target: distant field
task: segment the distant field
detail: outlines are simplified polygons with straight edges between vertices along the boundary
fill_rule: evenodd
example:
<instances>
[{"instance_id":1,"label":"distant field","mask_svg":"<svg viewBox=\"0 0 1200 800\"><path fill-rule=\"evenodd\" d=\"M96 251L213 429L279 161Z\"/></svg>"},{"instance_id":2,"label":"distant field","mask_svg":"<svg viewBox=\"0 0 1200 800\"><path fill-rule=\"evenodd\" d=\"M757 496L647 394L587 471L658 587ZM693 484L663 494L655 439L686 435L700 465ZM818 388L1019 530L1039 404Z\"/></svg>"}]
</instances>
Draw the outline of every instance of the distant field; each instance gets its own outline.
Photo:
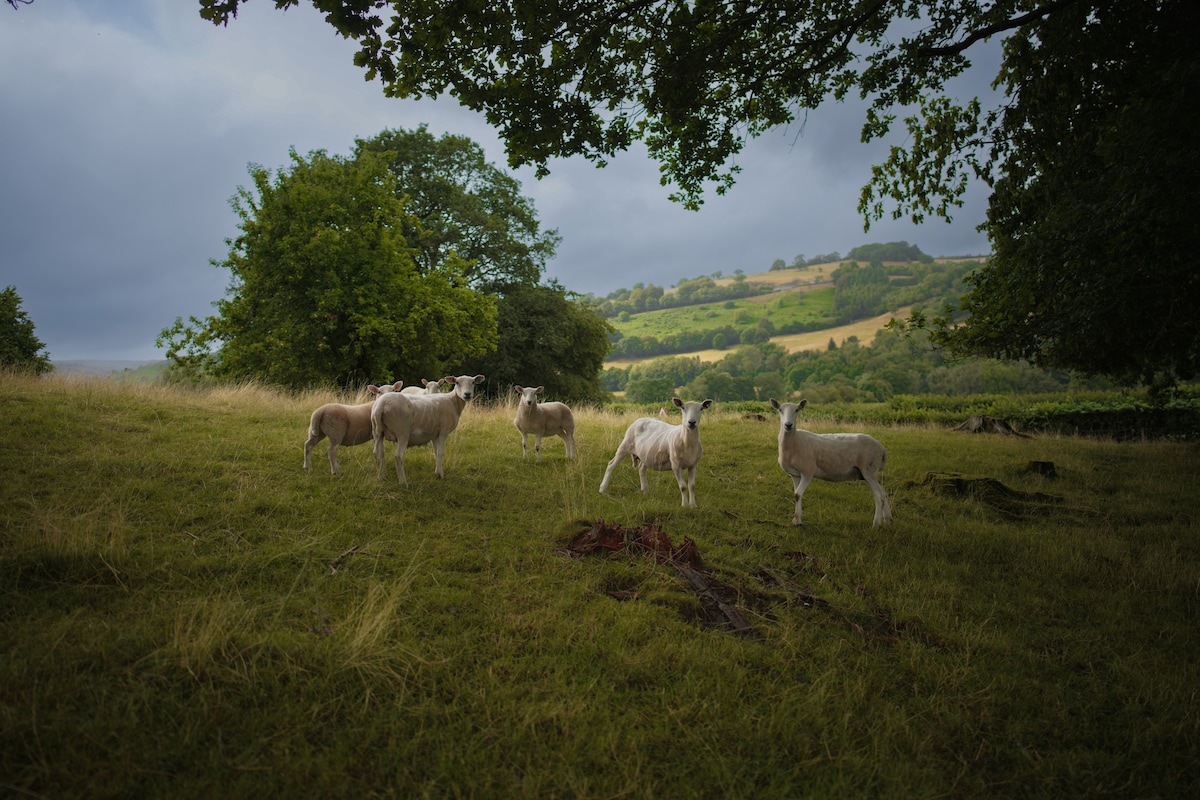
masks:
<instances>
[{"instance_id":1,"label":"distant field","mask_svg":"<svg viewBox=\"0 0 1200 800\"><path fill-rule=\"evenodd\" d=\"M713 302L690 306L657 310L634 315L627 321L610 320L614 328L624 336L653 336L660 339L667 335L684 331L708 331L730 326L741 328L752 327L764 316L778 328L794 322L814 323L827 318L832 314L833 286L824 285L819 287L806 287L801 290L778 292L735 300Z\"/></svg>"},{"instance_id":2,"label":"distant field","mask_svg":"<svg viewBox=\"0 0 1200 800\"><path fill-rule=\"evenodd\" d=\"M857 337L863 344L869 344L874 338L876 332L885 326L893 317L902 318L907 316L912 307L905 307L894 313L890 312L868 319L861 320L847 325L811 332L770 338L770 342L782 346L789 352L824 349L831 338L840 345L843 341L852 336ZM712 349L682 354L690 357L698 356L702 362L715 363L735 350L737 345L722 350ZM651 356L643 358L635 358L606 361L603 366L623 368L635 363L649 361L663 356Z\"/></svg>"}]
</instances>

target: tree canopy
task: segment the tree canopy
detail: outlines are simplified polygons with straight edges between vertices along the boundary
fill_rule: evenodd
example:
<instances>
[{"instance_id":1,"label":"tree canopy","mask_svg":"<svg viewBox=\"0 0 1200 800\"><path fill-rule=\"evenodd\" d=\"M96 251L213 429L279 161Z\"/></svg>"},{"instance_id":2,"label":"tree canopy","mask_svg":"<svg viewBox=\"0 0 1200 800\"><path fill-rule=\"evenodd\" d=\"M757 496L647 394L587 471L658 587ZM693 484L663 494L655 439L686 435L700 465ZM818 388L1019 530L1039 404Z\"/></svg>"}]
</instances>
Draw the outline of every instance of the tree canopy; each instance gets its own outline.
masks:
<instances>
[{"instance_id":1,"label":"tree canopy","mask_svg":"<svg viewBox=\"0 0 1200 800\"><path fill-rule=\"evenodd\" d=\"M435 272L454 254L466 261L463 274L471 286L489 293L503 292L506 287L539 283L547 259L553 256L560 239L556 231L542 231L531 201L521 195L519 181L487 161L481 146L466 137L446 134L436 139L423 125L416 130L386 130L370 140L356 140L354 154L379 153L385 158L395 178L397 195L407 199L405 210L412 223L404 226L404 235L414 250L417 266L424 275Z\"/></svg>"},{"instance_id":2,"label":"tree canopy","mask_svg":"<svg viewBox=\"0 0 1200 800\"><path fill-rule=\"evenodd\" d=\"M160 334L159 341L178 370L236 378L255 377L288 387L336 384L342 386L441 375L467 358L487 351L497 343L495 302L466 285L467 264L453 255L430 272L419 271L403 229L420 229L397 195L397 180L382 155L368 153L349 159L316 151L303 158L292 150L290 166L276 172L251 164L252 188L240 188L232 200L242 232L230 241L228 258L213 265L231 270L232 281L226 298L216 303L217 315L185 325L181 319Z\"/></svg>"},{"instance_id":3,"label":"tree canopy","mask_svg":"<svg viewBox=\"0 0 1200 800\"><path fill-rule=\"evenodd\" d=\"M483 114L505 139L510 165L534 165L544 175L552 158L580 155L602 164L640 139L661 166L661 179L686 206L697 208L710 185L721 195L736 179L736 156L750 137L796 121L823 102L858 95L869 102L862 140L879 140L898 129L906 138L872 171L858 206L865 218L951 216L972 179L982 179L995 189L985 224L996 258L980 271L965 308L972 316L937 328L938 340L959 351L1077 368L1135 381L1157 373L1194 374L1197 368L1196 283L1190 262L1198 228L1189 219L1200 177L1189 135L1197 123L1200 5L1192 0L745 0L593 2L548 5L538 0L462 4L454 0L311 0L336 30L359 43L355 61L393 97L435 97L447 94ZM950 96L948 83L970 67L972 49L990 38L1004 38L1004 56L995 84L1004 96L995 107ZM245 0L200 0L202 17L226 25ZM1123 334L1095 339L1103 326ZM274 0L281 9L300 0Z\"/></svg>"},{"instance_id":4,"label":"tree canopy","mask_svg":"<svg viewBox=\"0 0 1200 800\"><path fill-rule=\"evenodd\" d=\"M43 374L53 369L48 355L44 351L45 346L35 334L35 325L21 306L22 301L14 286L8 286L0 292L0 367L31 371L36 374Z\"/></svg>"}]
</instances>

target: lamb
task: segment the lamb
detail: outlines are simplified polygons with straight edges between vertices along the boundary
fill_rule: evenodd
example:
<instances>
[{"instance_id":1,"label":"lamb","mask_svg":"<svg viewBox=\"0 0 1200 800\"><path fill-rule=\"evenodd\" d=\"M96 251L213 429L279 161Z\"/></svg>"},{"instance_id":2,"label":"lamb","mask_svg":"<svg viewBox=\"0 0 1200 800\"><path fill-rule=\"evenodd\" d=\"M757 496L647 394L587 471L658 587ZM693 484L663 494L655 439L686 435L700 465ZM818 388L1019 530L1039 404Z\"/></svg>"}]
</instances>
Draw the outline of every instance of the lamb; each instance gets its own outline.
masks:
<instances>
[{"instance_id":1,"label":"lamb","mask_svg":"<svg viewBox=\"0 0 1200 800\"><path fill-rule=\"evenodd\" d=\"M355 405L332 403L322 405L311 415L307 438L304 447L304 470L311 472L311 452L314 446L324 438L329 437L328 456L333 476L340 474L336 453L338 447L358 445L372 439L371 412L373 401L368 403ZM400 391L403 385L401 380L391 385L368 386L368 391L377 398L387 393Z\"/></svg>"},{"instance_id":2,"label":"lamb","mask_svg":"<svg viewBox=\"0 0 1200 800\"><path fill-rule=\"evenodd\" d=\"M432 394L438 394L440 391L440 386L444 379L439 379L433 382L423 378L421 380L422 388L414 385L406 387L401 391L405 394L413 395Z\"/></svg>"},{"instance_id":3,"label":"lamb","mask_svg":"<svg viewBox=\"0 0 1200 800\"><path fill-rule=\"evenodd\" d=\"M670 468L674 473L680 490L683 507L696 507L694 487L696 468L702 455L702 448L699 436L699 424L702 412L712 406L712 400L682 402L679 398L673 398L672 403L682 410L683 418L681 425L673 425L655 417L642 417L631 423L607 468L599 489L601 495L606 492L614 469L626 455L630 455L639 472L641 492L645 493L648 489L646 469L663 470Z\"/></svg>"},{"instance_id":4,"label":"lamb","mask_svg":"<svg viewBox=\"0 0 1200 800\"><path fill-rule=\"evenodd\" d=\"M818 434L798 429L796 423L797 412L806 407L807 401L781 404L773 398L769 402L780 414L780 429L778 437L778 464L792 478L794 486L795 508L793 524L800 525L802 516L802 497L813 478L834 482L865 480L874 495L875 511L872 528L893 522L886 492L879 482L879 475L886 463L886 450L880 442L867 434L842 433Z\"/></svg>"},{"instance_id":5,"label":"lamb","mask_svg":"<svg viewBox=\"0 0 1200 800\"><path fill-rule=\"evenodd\" d=\"M523 459L527 456L528 435L534 433L536 460L540 462L541 443L543 436L559 436L565 441L566 457L572 460L575 456L575 447L574 436L575 424L572 412L568 406L560 402L538 402L537 395L543 392L544 387L528 388L517 385L513 389L521 395L514 424L522 436Z\"/></svg>"},{"instance_id":6,"label":"lamb","mask_svg":"<svg viewBox=\"0 0 1200 800\"><path fill-rule=\"evenodd\" d=\"M407 395L400 392L391 393L378 398L371 411L371 420L374 442L374 453L379 478L383 479L384 439L397 441L395 460L397 477L401 485L407 485L403 461L405 448L432 442L435 454L435 474L440 478L444 477L442 462L446 439L457 426L462 412L474 393L475 385L484 381L485 375L446 377L443 381L454 386L452 392L427 395Z\"/></svg>"}]
</instances>

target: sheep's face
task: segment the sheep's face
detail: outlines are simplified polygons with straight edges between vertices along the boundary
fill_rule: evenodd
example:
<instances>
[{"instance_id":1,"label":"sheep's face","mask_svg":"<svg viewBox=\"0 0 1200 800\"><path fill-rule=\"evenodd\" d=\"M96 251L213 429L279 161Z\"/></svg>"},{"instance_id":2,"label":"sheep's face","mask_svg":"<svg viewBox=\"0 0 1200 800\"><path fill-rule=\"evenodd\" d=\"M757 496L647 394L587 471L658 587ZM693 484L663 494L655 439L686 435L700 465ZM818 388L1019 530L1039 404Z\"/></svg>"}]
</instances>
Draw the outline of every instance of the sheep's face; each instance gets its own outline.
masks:
<instances>
[{"instance_id":1,"label":"sheep's face","mask_svg":"<svg viewBox=\"0 0 1200 800\"><path fill-rule=\"evenodd\" d=\"M772 407L779 411L781 428L783 431L790 432L796 430L797 426L797 413L807 405L807 400L802 400L798 403L780 403L773 398L770 401Z\"/></svg>"},{"instance_id":2,"label":"sheep's face","mask_svg":"<svg viewBox=\"0 0 1200 800\"><path fill-rule=\"evenodd\" d=\"M709 408L712 403L712 399L707 399L702 402L690 401L686 402L682 401L678 398L673 398L673 404L677 407L681 409L683 418L683 425L689 429L693 430L698 429L702 411Z\"/></svg>"},{"instance_id":3,"label":"sheep's face","mask_svg":"<svg viewBox=\"0 0 1200 800\"><path fill-rule=\"evenodd\" d=\"M484 382L485 376L481 374L473 376L460 376L456 377L450 376L442 379L442 381L453 385L453 393L458 395L463 401L469 401L474 393L475 384Z\"/></svg>"},{"instance_id":4,"label":"sheep's face","mask_svg":"<svg viewBox=\"0 0 1200 800\"><path fill-rule=\"evenodd\" d=\"M424 388L426 394L438 394L440 391L440 386L443 381L443 379L432 381L422 378L421 382Z\"/></svg>"},{"instance_id":5,"label":"sheep's face","mask_svg":"<svg viewBox=\"0 0 1200 800\"><path fill-rule=\"evenodd\" d=\"M515 389L520 395L520 404L527 406L534 406L538 403L537 395L543 392L544 387L540 386L536 387L526 387L516 386Z\"/></svg>"}]
</instances>

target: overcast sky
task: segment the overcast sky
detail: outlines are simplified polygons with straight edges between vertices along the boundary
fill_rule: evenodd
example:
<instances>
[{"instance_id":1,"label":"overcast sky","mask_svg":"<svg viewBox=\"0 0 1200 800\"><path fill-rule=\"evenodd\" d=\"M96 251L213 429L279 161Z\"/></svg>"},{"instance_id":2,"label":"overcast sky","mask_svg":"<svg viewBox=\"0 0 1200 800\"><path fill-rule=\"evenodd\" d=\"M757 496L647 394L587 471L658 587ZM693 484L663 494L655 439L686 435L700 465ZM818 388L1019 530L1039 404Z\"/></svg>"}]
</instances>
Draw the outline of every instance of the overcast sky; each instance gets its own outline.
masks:
<instances>
[{"instance_id":1,"label":"overcast sky","mask_svg":"<svg viewBox=\"0 0 1200 800\"><path fill-rule=\"evenodd\" d=\"M390 100L352 64L353 43L344 40L309 5L281 12L265 0L248 3L226 29L202 21L197 0L37 0L16 10L0 4L0 131L0 288L13 285L53 360L163 358L153 340L178 317L210 316L229 283L229 272L209 264L228 255L225 240L238 232L228 198L250 182L246 166L282 167L290 149L348 154L356 138L370 138L389 127L468 135L502 168L507 163L500 141L480 116L447 102ZM710 193L700 213L670 202L654 165L639 150L619 155L605 170L580 159L552 162L550 176L538 182L530 169L515 172L545 228L558 230L563 241L546 274L570 290L602 295L640 281L668 286L701 274L764 271L777 259L847 250L868 242L909 241L932 255L985 254L988 241L976 228L985 216L986 188L976 185L952 224L879 221L866 234L856 209L859 190L887 148L859 143L863 106L831 104L810 113L805 124L781 128L752 141L737 161L743 170L735 187L722 198ZM981 62L970 84L986 87L996 69Z\"/></svg>"}]
</instances>

